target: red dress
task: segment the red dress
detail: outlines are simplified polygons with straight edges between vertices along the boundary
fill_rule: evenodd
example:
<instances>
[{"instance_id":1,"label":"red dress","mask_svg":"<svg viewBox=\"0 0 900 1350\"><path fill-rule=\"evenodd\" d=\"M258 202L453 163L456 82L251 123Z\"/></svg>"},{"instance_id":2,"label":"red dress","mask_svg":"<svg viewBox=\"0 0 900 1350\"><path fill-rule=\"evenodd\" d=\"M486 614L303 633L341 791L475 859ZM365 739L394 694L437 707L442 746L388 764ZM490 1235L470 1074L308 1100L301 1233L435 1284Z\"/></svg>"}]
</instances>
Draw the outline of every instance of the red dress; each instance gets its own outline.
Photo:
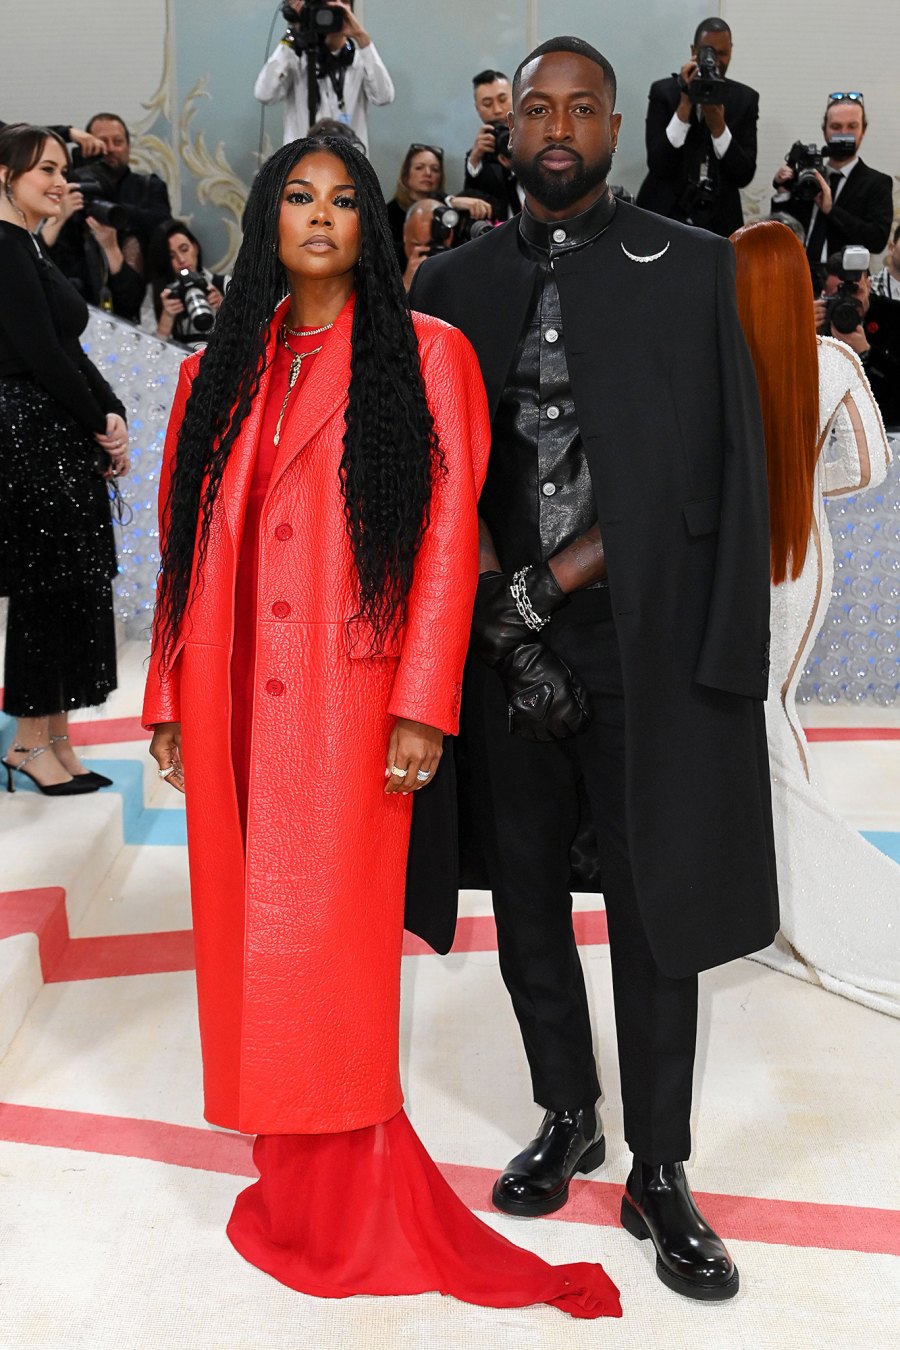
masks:
<instances>
[{"instance_id":1,"label":"red dress","mask_svg":"<svg viewBox=\"0 0 900 1350\"><path fill-rule=\"evenodd\" d=\"M621 1316L617 1290L599 1265L580 1263L556 1268L509 1242L475 1217L449 1188L401 1110L379 1124L328 1133L258 1133L253 1156L261 1178L238 1196L227 1230L233 1245L249 1262L298 1291L327 1298L369 1293L383 1295L440 1291L475 1304L504 1308L549 1302L577 1317ZM235 621L230 673L232 693L232 758L238 810L244 838L248 839L248 812L258 631L257 597L263 508L278 456L273 437L287 388L291 355L279 341L272 362L243 524L235 588ZM303 385L315 363L334 359L334 343L342 340L338 324L333 332L311 339L290 339L297 352L323 342L323 355L306 358L284 414L282 438L291 420L309 415L308 399L302 415Z\"/></svg>"}]
</instances>

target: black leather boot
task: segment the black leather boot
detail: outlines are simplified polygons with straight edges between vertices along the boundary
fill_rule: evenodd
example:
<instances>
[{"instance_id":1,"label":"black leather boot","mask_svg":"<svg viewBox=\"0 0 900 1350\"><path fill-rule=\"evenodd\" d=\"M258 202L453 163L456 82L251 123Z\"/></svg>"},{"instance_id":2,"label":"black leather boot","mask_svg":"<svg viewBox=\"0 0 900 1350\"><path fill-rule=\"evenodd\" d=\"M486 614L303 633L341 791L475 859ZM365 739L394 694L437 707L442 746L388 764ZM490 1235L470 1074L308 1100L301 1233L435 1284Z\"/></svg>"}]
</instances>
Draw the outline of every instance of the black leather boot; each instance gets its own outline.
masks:
<instances>
[{"instance_id":1,"label":"black leather boot","mask_svg":"<svg viewBox=\"0 0 900 1350\"><path fill-rule=\"evenodd\" d=\"M601 1165L605 1157L605 1141L600 1120L595 1107L571 1111L547 1111L537 1136L510 1162L493 1187L492 1198L495 1207L508 1214L523 1217L535 1217L549 1214L561 1208L567 1201L570 1180L575 1172L588 1173Z\"/></svg>"},{"instance_id":2,"label":"black leather boot","mask_svg":"<svg viewBox=\"0 0 900 1350\"><path fill-rule=\"evenodd\" d=\"M693 1299L714 1301L731 1299L739 1290L739 1274L722 1241L704 1220L693 1199L681 1162L650 1166L635 1159L621 1204L621 1224L629 1233L640 1240L651 1238L657 1251L656 1273L668 1288Z\"/></svg>"}]
</instances>

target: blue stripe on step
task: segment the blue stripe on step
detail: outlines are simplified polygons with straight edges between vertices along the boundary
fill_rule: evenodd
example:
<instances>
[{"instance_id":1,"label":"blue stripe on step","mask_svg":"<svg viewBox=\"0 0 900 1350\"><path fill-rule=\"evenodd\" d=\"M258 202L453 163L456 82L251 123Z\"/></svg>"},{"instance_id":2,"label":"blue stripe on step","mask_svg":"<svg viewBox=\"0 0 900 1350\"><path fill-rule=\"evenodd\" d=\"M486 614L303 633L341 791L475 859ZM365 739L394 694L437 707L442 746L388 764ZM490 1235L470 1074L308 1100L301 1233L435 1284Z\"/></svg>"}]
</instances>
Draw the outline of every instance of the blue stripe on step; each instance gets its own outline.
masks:
<instances>
[{"instance_id":1,"label":"blue stripe on step","mask_svg":"<svg viewBox=\"0 0 900 1350\"><path fill-rule=\"evenodd\" d=\"M863 836L874 846L900 865L900 832L894 831L862 831Z\"/></svg>"},{"instance_id":2,"label":"blue stripe on step","mask_svg":"<svg viewBox=\"0 0 900 1350\"><path fill-rule=\"evenodd\" d=\"M183 808L145 808L144 803L144 764L140 761L116 759L105 760L85 757L84 762L87 767L112 779L114 787L100 790L109 793L115 791L121 794L123 806L123 830L125 843L143 845L186 845L186 816Z\"/></svg>"}]
</instances>

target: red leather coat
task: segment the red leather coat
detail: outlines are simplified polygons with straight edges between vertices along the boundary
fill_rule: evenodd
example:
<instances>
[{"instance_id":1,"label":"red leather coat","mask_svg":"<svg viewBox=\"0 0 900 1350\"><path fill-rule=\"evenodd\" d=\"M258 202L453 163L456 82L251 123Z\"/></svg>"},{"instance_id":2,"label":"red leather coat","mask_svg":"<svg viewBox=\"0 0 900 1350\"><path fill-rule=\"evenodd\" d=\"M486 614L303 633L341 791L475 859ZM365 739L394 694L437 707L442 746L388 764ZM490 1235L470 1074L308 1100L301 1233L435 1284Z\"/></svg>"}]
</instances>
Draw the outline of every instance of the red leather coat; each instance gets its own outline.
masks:
<instances>
[{"instance_id":1,"label":"red leather coat","mask_svg":"<svg viewBox=\"0 0 900 1350\"><path fill-rule=\"evenodd\" d=\"M490 438L486 400L477 359L463 334L436 319L414 315L424 380L448 472L435 478L430 523L417 559L405 628L393 653L373 659L365 630L348 635L347 620L355 613L355 569L346 531L338 473L350 372L352 305L347 306L305 383L297 413L286 426L261 518L253 708L253 747L244 856L231 757L231 656L239 543L267 389L267 375L231 454L214 509L203 576L172 660L164 671L154 650L148 675L143 723L181 721L206 1116L212 1123L251 1133L328 1133L360 1128L392 1117L403 1103L398 1072L399 980L405 871L412 798L384 793L385 754L394 718L403 716L455 733L478 564L477 498L485 475ZM177 434L200 357L185 360L169 426L160 491L164 500Z\"/></svg>"}]
</instances>

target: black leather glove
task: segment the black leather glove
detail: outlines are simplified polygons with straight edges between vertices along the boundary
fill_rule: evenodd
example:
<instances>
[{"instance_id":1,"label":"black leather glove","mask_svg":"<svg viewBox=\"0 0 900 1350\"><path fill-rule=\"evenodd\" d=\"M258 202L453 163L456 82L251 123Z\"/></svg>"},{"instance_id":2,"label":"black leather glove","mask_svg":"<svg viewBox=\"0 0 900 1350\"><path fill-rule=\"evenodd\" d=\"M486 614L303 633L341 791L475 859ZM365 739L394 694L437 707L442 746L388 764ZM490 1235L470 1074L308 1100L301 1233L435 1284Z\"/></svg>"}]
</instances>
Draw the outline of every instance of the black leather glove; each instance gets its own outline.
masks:
<instances>
[{"instance_id":1,"label":"black leather glove","mask_svg":"<svg viewBox=\"0 0 900 1350\"><path fill-rule=\"evenodd\" d=\"M535 632L525 623L510 592L511 575L499 572L485 572L480 575L475 601L472 631L472 644L475 652L492 668L523 642L533 642ZM569 598L560 588L547 564L528 568L525 583L531 606L541 618L546 618L569 602Z\"/></svg>"},{"instance_id":2,"label":"black leather glove","mask_svg":"<svg viewBox=\"0 0 900 1350\"><path fill-rule=\"evenodd\" d=\"M510 731L532 741L549 741L567 738L585 730L590 723L589 696L581 680L559 657L539 640L522 643L496 665L508 698Z\"/></svg>"}]
</instances>

